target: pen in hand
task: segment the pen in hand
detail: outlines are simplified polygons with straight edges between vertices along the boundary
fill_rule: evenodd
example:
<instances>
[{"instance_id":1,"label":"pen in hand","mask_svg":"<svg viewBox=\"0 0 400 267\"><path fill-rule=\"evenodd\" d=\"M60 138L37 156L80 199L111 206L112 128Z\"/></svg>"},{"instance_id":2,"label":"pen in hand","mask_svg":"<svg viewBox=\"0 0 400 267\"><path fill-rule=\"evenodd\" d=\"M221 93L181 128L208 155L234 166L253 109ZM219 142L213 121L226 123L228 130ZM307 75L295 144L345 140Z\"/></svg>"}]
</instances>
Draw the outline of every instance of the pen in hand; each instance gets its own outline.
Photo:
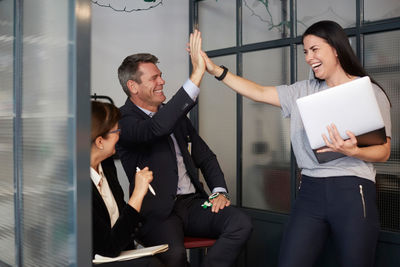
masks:
<instances>
[{"instance_id":1,"label":"pen in hand","mask_svg":"<svg viewBox=\"0 0 400 267\"><path fill-rule=\"evenodd\" d=\"M154 196L156 195L155 191L154 190L150 184L149 185L149 189ZM139 172L140 170L140 168L138 167L136 167L136 172Z\"/></svg>"}]
</instances>

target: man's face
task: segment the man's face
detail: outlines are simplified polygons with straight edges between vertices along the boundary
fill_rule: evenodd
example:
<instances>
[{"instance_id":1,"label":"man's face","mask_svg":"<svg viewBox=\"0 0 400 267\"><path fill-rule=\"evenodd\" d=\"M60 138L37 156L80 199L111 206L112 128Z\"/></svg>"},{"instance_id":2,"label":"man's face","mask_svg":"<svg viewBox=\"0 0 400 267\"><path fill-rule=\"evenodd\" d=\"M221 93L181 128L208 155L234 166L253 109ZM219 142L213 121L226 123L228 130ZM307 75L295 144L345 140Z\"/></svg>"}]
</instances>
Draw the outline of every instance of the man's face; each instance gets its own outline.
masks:
<instances>
[{"instance_id":1,"label":"man's face","mask_svg":"<svg viewBox=\"0 0 400 267\"><path fill-rule=\"evenodd\" d=\"M131 90L131 99L136 105L146 109L154 112L158 110L158 106L165 101L166 98L163 92L163 86L165 83L161 76L162 74L156 65L152 63L140 63L138 70L143 74L140 77L141 83L133 82L133 87Z\"/></svg>"}]
</instances>

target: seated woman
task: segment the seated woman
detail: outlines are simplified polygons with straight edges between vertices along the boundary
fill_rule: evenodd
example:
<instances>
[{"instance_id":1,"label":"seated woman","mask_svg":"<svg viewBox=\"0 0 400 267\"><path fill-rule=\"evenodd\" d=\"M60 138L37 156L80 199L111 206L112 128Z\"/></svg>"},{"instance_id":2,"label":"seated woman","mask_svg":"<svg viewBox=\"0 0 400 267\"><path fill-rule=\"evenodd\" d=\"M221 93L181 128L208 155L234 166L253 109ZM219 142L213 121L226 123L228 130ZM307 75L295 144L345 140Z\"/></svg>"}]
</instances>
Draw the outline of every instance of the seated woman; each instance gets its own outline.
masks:
<instances>
[{"instance_id":1,"label":"seated woman","mask_svg":"<svg viewBox=\"0 0 400 267\"><path fill-rule=\"evenodd\" d=\"M118 181L116 169L112 158L110 158L115 152L115 145L119 138L118 120L120 119L120 113L118 108L111 104L93 101L92 104L91 149L90 164L91 166L90 173L93 184L92 193L92 200L93 256L96 254L109 257L116 257L124 250L134 249L134 239L135 233L142 224L142 219L139 213L141 208L142 202L144 197L148 191L149 184L153 178L152 172L147 167L137 173L135 179L135 188L127 203L125 203L123 191ZM132 260L100 264L103 266L154 266L159 267L164 266L156 257L145 257Z\"/></svg>"}]
</instances>

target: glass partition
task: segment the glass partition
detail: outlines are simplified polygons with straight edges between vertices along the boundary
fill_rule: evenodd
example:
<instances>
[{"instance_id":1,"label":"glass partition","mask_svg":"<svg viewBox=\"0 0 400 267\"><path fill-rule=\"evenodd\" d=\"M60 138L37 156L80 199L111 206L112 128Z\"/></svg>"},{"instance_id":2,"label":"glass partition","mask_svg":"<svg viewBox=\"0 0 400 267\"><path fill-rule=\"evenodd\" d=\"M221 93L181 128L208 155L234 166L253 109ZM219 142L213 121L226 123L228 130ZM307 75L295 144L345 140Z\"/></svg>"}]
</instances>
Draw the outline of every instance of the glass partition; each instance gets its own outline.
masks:
<instances>
[{"instance_id":1,"label":"glass partition","mask_svg":"<svg viewBox=\"0 0 400 267\"><path fill-rule=\"evenodd\" d=\"M56 1L43 0L39 1L25 1L24 12L23 37L22 114L22 157L18 160L22 161L23 171L22 175L23 183L22 190L23 202L22 219L23 263L29 266L43 266L50 263L57 266L68 265L68 261L74 258L73 247L70 247L70 240L74 237L72 213L69 199L71 187L69 176L73 167L70 156L72 145L68 143L68 134L70 125L68 110L70 89L69 78L69 64L71 64L69 57L69 1Z\"/></svg>"},{"instance_id":2,"label":"glass partition","mask_svg":"<svg viewBox=\"0 0 400 267\"><path fill-rule=\"evenodd\" d=\"M377 171L376 181L377 187L377 199L382 229L400 232L400 144L399 140L400 128L400 78L399 74L400 68L400 31L390 31L386 32L366 35L364 37L364 61L365 67L368 72L383 88L389 97L392 105L391 112L392 133L391 140L391 155L389 161L382 163L376 163Z\"/></svg>"},{"instance_id":3,"label":"glass partition","mask_svg":"<svg viewBox=\"0 0 400 267\"><path fill-rule=\"evenodd\" d=\"M364 0L364 23L373 21L393 18L398 17L400 16L400 2L397 0L384 0L380 1L372 0Z\"/></svg>"},{"instance_id":4,"label":"glass partition","mask_svg":"<svg viewBox=\"0 0 400 267\"><path fill-rule=\"evenodd\" d=\"M290 35L289 6L289 1L286 0L282 1L257 1L243 0L243 43L245 44L279 39L291 36Z\"/></svg>"},{"instance_id":5,"label":"glass partition","mask_svg":"<svg viewBox=\"0 0 400 267\"><path fill-rule=\"evenodd\" d=\"M354 27L356 24L356 0L338 0L334 1L324 0L303 0L301 1L297 1L297 35L299 36L303 34L306 29L314 23L323 20L331 20L335 21L340 24L343 28Z\"/></svg>"},{"instance_id":6,"label":"glass partition","mask_svg":"<svg viewBox=\"0 0 400 267\"><path fill-rule=\"evenodd\" d=\"M1 0L0 5L0 164L0 266L87 266L91 261L90 201L89 158L89 108L89 82L90 42L84 36L90 37L90 6L88 0L62 0L58 1L44 0L31 1Z\"/></svg>"},{"instance_id":7,"label":"glass partition","mask_svg":"<svg viewBox=\"0 0 400 267\"><path fill-rule=\"evenodd\" d=\"M0 1L0 94L0 162L1 166L0 177L0 260L0 267L3 263L14 267L15 263L15 219L14 212L15 208L14 203L14 166L13 123L15 117L13 103L13 85L14 63L13 59L14 53L14 3L10 0Z\"/></svg>"},{"instance_id":8,"label":"glass partition","mask_svg":"<svg viewBox=\"0 0 400 267\"><path fill-rule=\"evenodd\" d=\"M280 108L243 98L243 206L248 207L273 211L288 213L290 209L290 143L289 120L282 117ZM246 53L243 56L243 76L260 84L265 85L273 85L290 84L290 54L289 47L286 47Z\"/></svg>"},{"instance_id":9,"label":"glass partition","mask_svg":"<svg viewBox=\"0 0 400 267\"><path fill-rule=\"evenodd\" d=\"M236 148L236 130L237 126L236 121L236 93L227 87L221 82L217 80L211 75L205 74L201 86L201 90L199 98L199 131L200 135L207 143L216 155L222 169L224 173L232 203L236 205L236 157L237 153ZM226 66L232 73L236 73L236 60L235 56L225 56L212 59L216 64Z\"/></svg>"},{"instance_id":10,"label":"glass partition","mask_svg":"<svg viewBox=\"0 0 400 267\"><path fill-rule=\"evenodd\" d=\"M225 1L205 0L198 3L199 9L199 23L203 38L203 47L204 51L236 46L236 8L235 1Z\"/></svg>"}]
</instances>

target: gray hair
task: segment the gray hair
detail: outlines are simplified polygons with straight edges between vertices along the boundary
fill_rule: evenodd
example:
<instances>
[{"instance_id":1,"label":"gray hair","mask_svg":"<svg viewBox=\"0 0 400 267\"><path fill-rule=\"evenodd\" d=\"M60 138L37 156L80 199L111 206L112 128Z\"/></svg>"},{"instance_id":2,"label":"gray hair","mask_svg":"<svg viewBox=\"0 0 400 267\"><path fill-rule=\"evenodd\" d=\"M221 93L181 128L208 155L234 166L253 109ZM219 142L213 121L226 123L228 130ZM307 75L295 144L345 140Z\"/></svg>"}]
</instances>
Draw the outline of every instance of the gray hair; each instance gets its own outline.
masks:
<instances>
[{"instance_id":1,"label":"gray hair","mask_svg":"<svg viewBox=\"0 0 400 267\"><path fill-rule=\"evenodd\" d=\"M118 77L121 85L125 93L130 97L130 92L127 83L130 79L140 84L142 82L140 78L143 73L138 70L140 63L149 63L158 64L158 58L152 54L146 53L140 53L134 54L129 56L125 58L121 64L118 69Z\"/></svg>"}]
</instances>

